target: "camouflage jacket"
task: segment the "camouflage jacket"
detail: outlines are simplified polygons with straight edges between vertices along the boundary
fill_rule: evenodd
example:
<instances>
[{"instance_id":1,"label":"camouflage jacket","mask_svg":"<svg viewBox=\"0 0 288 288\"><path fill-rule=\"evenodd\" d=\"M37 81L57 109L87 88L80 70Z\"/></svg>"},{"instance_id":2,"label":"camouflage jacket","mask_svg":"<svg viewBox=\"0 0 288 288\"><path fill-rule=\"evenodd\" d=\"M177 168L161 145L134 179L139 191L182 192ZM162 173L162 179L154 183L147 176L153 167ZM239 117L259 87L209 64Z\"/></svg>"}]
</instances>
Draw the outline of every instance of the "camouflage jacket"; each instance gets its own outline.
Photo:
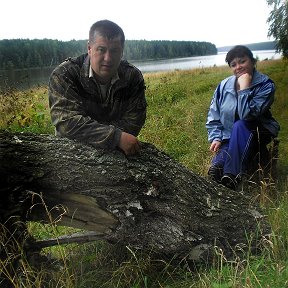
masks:
<instances>
[{"instance_id":1,"label":"camouflage jacket","mask_svg":"<svg viewBox=\"0 0 288 288\"><path fill-rule=\"evenodd\" d=\"M145 85L143 77L140 71L134 66L125 61L121 61L118 71L118 78L110 87L106 95L102 95L100 86L93 77L89 77L90 60L88 55L84 54L76 58L69 58L55 68L50 77L49 82L49 103L52 122L56 129L56 135L85 142L97 147L108 149L114 149L119 143L122 130L137 137L145 121L146 113Z\"/></svg>"}]
</instances>

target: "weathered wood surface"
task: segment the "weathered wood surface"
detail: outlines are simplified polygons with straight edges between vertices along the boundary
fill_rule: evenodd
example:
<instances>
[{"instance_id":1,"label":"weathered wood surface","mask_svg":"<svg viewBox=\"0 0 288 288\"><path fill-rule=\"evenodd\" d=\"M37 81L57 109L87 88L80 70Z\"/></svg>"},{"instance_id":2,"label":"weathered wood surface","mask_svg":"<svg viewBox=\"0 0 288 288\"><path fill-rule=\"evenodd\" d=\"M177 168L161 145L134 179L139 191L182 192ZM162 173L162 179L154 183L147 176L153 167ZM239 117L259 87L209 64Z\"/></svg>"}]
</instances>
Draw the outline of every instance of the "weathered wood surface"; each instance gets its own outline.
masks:
<instances>
[{"instance_id":1,"label":"weathered wood surface","mask_svg":"<svg viewBox=\"0 0 288 288\"><path fill-rule=\"evenodd\" d=\"M0 164L1 185L0 218L2 222L9 216L21 212L21 216L27 219L42 220L47 219L48 214L56 217L61 214L62 224L97 232L109 242L130 245L136 248L147 249L165 255L187 256L191 259L202 260L212 253L215 246L221 248L228 259L235 251L235 247L248 247L252 251L258 248L264 236L270 233L270 229L257 204L252 202L250 197L243 192L236 192L228 189L194 173L150 144L142 143L142 149L138 156L127 157L119 151L106 152L71 140L45 135L0 133ZM43 201L47 205L45 209L41 203ZM37 195L43 195L42 199Z\"/></svg>"}]
</instances>

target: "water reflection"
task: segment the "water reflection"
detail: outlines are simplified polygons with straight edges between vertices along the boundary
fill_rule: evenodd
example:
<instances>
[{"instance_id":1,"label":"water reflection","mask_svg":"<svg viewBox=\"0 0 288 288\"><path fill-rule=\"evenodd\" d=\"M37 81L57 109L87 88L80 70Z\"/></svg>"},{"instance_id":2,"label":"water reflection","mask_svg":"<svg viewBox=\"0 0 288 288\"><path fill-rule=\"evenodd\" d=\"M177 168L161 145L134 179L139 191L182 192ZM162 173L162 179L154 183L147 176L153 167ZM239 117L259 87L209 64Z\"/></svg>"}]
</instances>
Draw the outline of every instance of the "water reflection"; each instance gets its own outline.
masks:
<instances>
[{"instance_id":1,"label":"water reflection","mask_svg":"<svg viewBox=\"0 0 288 288\"><path fill-rule=\"evenodd\" d=\"M0 74L0 89L5 90L3 89L11 88L24 89L31 88L38 85L47 85L48 83L49 77L54 67L44 67L42 68L20 69L12 69L5 71L1 71Z\"/></svg>"}]
</instances>

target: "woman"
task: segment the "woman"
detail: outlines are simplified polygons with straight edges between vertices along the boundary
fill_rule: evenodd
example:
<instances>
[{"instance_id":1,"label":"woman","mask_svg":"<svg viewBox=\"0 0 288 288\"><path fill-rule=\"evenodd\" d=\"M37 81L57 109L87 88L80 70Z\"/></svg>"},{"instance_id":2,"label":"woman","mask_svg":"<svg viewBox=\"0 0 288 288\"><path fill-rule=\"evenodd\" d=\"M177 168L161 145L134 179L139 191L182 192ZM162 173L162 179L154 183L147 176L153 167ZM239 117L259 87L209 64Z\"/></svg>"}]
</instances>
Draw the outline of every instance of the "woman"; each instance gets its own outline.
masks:
<instances>
[{"instance_id":1,"label":"woman","mask_svg":"<svg viewBox=\"0 0 288 288\"><path fill-rule=\"evenodd\" d=\"M210 151L215 153L210 166L208 173L213 179L231 189L235 190L242 174L247 171L247 164L252 151L260 144L262 147L267 145L272 139L277 136L280 128L278 123L272 116L270 109L274 100L275 86L273 81L267 76L257 71L255 67L256 61L251 51L245 46L238 45L233 48L227 53L225 61L227 62L234 75L222 80L215 91L209 109L206 126L208 133L208 141L211 142Z\"/></svg>"}]
</instances>

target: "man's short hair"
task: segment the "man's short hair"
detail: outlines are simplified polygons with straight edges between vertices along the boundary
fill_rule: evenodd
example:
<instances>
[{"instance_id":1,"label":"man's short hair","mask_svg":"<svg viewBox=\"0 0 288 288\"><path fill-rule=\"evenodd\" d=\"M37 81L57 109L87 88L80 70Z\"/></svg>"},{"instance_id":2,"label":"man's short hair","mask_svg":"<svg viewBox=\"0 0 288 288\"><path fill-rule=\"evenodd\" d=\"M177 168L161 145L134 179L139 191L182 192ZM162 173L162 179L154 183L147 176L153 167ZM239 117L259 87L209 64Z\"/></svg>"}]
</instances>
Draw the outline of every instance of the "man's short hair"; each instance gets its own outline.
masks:
<instances>
[{"instance_id":1,"label":"man's short hair","mask_svg":"<svg viewBox=\"0 0 288 288\"><path fill-rule=\"evenodd\" d=\"M121 27L115 23L109 20L102 20L95 22L91 27L89 33L89 40L90 44L94 43L97 35L101 35L101 36L106 38L109 40L111 40L120 36L121 45L124 47L125 37L124 33Z\"/></svg>"}]
</instances>

